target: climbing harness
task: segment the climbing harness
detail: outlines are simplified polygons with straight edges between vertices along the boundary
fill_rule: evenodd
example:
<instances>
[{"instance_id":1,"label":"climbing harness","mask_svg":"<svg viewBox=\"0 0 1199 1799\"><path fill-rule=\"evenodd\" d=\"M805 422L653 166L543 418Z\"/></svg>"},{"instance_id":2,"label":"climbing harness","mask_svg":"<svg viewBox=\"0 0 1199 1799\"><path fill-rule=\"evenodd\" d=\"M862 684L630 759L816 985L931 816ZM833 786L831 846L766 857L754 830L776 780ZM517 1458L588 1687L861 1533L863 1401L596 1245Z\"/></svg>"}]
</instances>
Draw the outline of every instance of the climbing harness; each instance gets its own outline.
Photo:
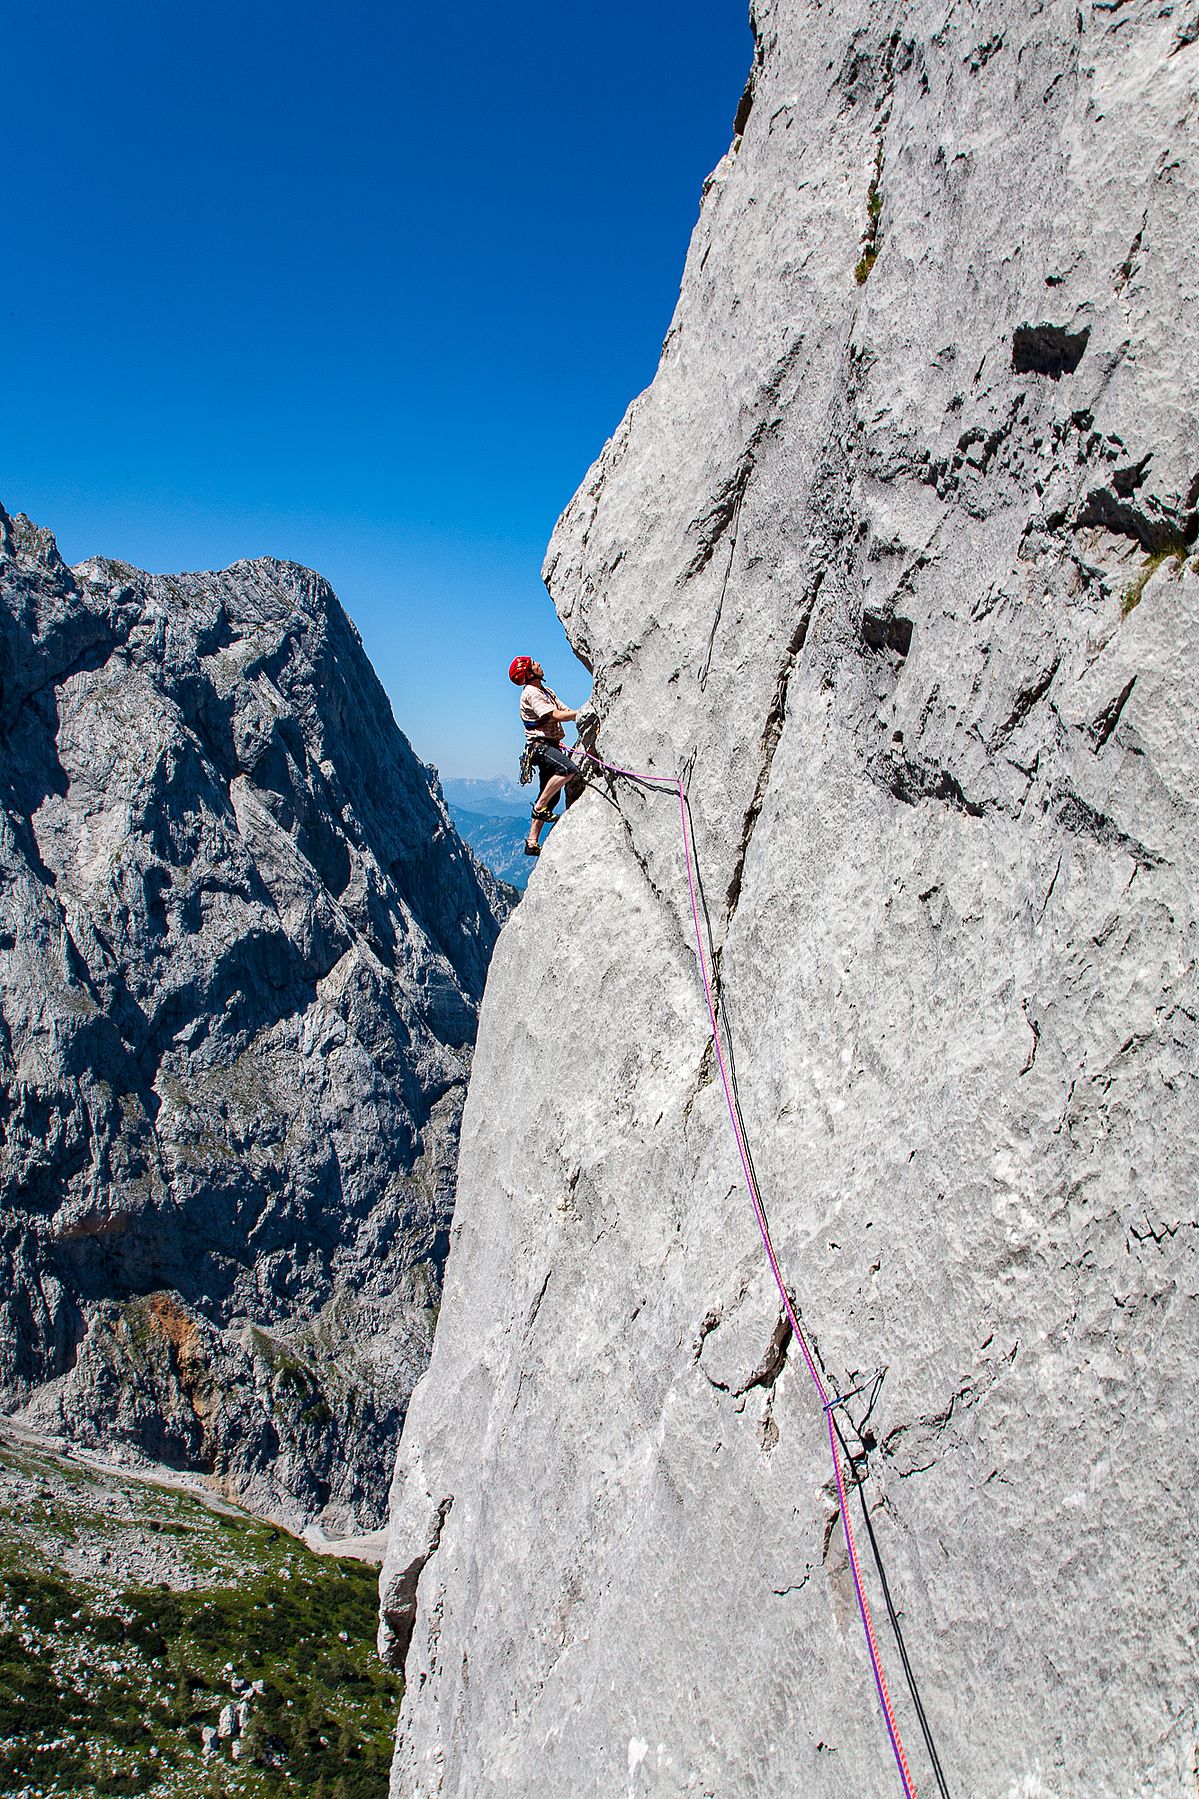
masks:
<instances>
[{"instance_id":1,"label":"climbing harness","mask_svg":"<svg viewBox=\"0 0 1199 1799\"><path fill-rule=\"evenodd\" d=\"M827 1432L839 1511L857 1603L874 1681L890 1743L906 1799L918 1799L884 1674L853 1533L840 1451L853 1469L854 1463L835 1416L835 1409L854 1394L830 1396L784 1281L759 1187L738 1098L730 1047L727 1053L719 1029L718 1010L700 916L702 890L684 775L645 773L611 765L581 745L578 752L611 775L622 776L657 791L673 791L678 799L681 835L698 960L705 993L712 1038L733 1133L762 1243L789 1323L822 1406ZM855 1481L892 1626L896 1632L905 1673L942 1797L948 1799L948 1791L908 1658L860 1482Z\"/></svg>"}]
</instances>

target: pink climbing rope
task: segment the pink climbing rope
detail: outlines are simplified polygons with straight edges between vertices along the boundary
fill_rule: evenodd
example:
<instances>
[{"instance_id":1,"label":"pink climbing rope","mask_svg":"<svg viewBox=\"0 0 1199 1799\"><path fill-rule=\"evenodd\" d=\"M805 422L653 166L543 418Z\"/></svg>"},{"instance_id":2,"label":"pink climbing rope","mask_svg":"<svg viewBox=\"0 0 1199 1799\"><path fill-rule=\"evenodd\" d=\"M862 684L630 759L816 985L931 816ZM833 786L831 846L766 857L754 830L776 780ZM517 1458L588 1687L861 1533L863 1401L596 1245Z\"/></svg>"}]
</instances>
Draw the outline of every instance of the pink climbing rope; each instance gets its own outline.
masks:
<instances>
[{"instance_id":1,"label":"pink climbing rope","mask_svg":"<svg viewBox=\"0 0 1199 1799\"><path fill-rule=\"evenodd\" d=\"M697 860L688 825L686 797L683 778L623 769L608 763L579 745L577 751L606 771L663 788L674 788L679 802L681 832L697 951L715 1049L731 1125L760 1234L785 1311L824 1411L842 1526L858 1606L877 1693L906 1799L918 1799L886 1682L853 1535L833 1417L835 1398L831 1401L785 1285L734 1100L732 1083L721 1040L712 980L703 941L696 885Z\"/></svg>"}]
</instances>

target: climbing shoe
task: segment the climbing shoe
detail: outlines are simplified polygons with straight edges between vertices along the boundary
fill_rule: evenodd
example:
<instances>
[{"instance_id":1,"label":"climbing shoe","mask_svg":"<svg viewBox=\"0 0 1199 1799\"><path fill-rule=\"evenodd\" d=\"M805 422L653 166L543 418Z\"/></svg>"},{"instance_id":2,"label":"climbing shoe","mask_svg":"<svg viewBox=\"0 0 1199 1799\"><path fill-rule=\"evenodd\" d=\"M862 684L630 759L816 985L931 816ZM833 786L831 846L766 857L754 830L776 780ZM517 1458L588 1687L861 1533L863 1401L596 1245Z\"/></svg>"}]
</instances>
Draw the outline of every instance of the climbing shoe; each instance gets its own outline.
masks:
<instances>
[{"instance_id":1,"label":"climbing shoe","mask_svg":"<svg viewBox=\"0 0 1199 1799\"><path fill-rule=\"evenodd\" d=\"M541 852L541 847L539 843L533 843L526 840L523 845L524 855L532 857L538 857Z\"/></svg>"}]
</instances>

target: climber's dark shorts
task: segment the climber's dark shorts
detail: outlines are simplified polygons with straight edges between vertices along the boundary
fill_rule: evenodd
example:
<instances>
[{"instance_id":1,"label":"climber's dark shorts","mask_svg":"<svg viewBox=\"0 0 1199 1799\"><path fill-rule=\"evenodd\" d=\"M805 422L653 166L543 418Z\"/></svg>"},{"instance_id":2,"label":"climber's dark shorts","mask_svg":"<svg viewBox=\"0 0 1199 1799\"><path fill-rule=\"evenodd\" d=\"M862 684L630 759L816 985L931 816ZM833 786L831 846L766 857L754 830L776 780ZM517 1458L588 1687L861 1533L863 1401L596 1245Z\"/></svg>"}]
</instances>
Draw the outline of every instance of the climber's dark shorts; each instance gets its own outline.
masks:
<instances>
[{"instance_id":1,"label":"climber's dark shorts","mask_svg":"<svg viewBox=\"0 0 1199 1799\"><path fill-rule=\"evenodd\" d=\"M576 796L582 785L584 777L578 765L563 747L546 743L536 743L532 752L541 791L550 779L558 775L569 776L570 782L566 791L568 803Z\"/></svg>"},{"instance_id":2,"label":"climber's dark shorts","mask_svg":"<svg viewBox=\"0 0 1199 1799\"><path fill-rule=\"evenodd\" d=\"M546 743L536 745L533 750L533 759L543 787L554 775L566 775L573 778L582 779L582 771L563 747Z\"/></svg>"}]
</instances>

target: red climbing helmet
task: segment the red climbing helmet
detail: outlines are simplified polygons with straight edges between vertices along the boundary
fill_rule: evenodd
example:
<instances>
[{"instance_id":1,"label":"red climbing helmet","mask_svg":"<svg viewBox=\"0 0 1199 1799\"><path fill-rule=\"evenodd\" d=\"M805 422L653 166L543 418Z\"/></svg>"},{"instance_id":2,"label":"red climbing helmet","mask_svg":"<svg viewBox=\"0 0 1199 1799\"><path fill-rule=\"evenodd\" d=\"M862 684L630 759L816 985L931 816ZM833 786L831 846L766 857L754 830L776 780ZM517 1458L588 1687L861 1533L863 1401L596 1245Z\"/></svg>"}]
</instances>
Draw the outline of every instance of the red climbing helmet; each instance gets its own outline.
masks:
<instances>
[{"instance_id":1,"label":"red climbing helmet","mask_svg":"<svg viewBox=\"0 0 1199 1799\"><path fill-rule=\"evenodd\" d=\"M533 660L528 654L515 657L509 666L509 678L514 684L525 685L529 680L533 666Z\"/></svg>"}]
</instances>

